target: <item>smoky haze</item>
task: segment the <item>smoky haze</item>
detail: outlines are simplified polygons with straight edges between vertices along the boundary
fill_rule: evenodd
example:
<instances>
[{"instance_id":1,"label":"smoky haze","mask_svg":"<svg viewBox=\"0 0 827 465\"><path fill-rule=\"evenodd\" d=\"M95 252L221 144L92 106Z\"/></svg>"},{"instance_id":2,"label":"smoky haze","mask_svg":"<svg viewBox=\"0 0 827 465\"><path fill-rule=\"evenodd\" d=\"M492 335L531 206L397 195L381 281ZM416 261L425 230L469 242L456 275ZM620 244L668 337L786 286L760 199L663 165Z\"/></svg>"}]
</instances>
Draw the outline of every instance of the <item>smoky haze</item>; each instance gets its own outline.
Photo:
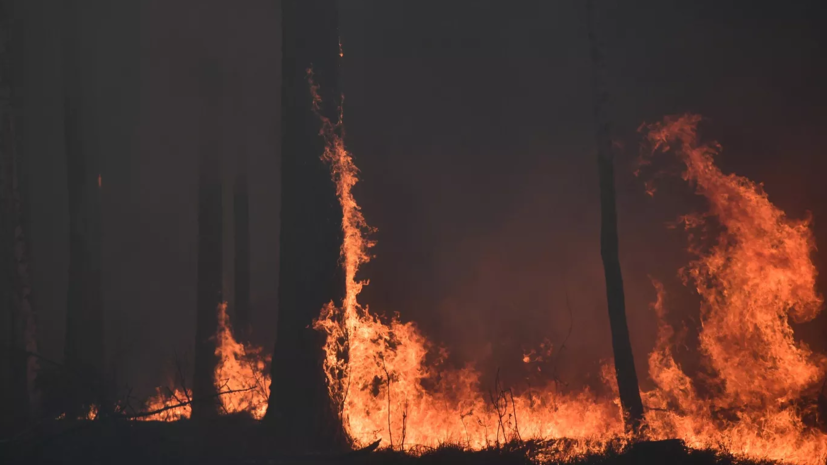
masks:
<instances>
[{"instance_id":1,"label":"smoky haze","mask_svg":"<svg viewBox=\"0 0 827 465\"><path fill-rule=\"evenodd\" d=\"M374 311L416 321L432 340L449 348L456 363L474 362L491 378L498 368L514 384L528 375L521 356L547 338L556 350L566 341L556 365L559 379L574 384L591 382L599 376L599 361L612 356L599 247L599 214L591 78L584 3L572 0L549 2L350 0L340 2L347 142L362 173L354 194L376 231L375 259L361 271L370 282L359 299ZM163 1L84 1L85 88L90 98L84 114L94 129L84 136L102 154L104 307L109 359L121 381L145 393L168 376L168 363L177 356L190 363L194 341L198 156L208 140L222 153L228 173L241 153L249 165L253 341L272 347L277 316L279 181L280 25L278 1ZM683 232L665 227L680 215L705 208L677 176L658 178L655 198L645 195L642 179L632 176L640 139L635 130L643 122L686 111L707 116L703 134L722 143L721 168L763 182L771 200L795 218L812 212L818 245L827 242L824 172L827 38L820 26L827 17L817 1L802 1L790 6L751 1L748 8L711 0L695 1L601 1L597 29L605 48L615 138L620 146L616 168L620 241L630 329L639 374L644 372L656 332L649 275L665 282L672 323L696 326L698 305L676 276L689 258ZM62 358L68 255L65 155L62 147L60 8L45 0L18 1L25 25L22 53L21 124L31 206L34 284L42 350L47 357ZM825 319L819 318L796 329L815 349L824 349ZM204 67L220 70L221 86L210 94L203 91ZM820 270L826 265L822 252L815 257Z\"/></svg>"}]
</instances>

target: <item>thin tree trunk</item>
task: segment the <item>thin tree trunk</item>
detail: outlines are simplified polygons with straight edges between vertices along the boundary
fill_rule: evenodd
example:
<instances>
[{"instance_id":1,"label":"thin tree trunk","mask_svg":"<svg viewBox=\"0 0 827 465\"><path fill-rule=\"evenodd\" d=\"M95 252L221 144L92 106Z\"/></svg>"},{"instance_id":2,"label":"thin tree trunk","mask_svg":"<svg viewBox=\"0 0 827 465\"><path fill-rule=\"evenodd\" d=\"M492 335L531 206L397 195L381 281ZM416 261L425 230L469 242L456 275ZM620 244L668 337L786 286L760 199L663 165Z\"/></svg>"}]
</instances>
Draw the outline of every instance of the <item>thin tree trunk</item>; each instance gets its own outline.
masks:
<instances>
[{"instance_id":1,"label":"thin tree trunk","mask_svg":"<svg viewBox=\"0 0 827 465\"><path fill-rule=\"evenodd\" d=\"M217 395L214 373L217 362L215 341L214 337L217 330L217 308L223 301L223 202L222 167L222 86L220 72L213 62L203 68L202 97L210 106L202 112L204 120L202 127L203 145L199 159L198 202L198 252L195 363L194 368L192 418L217 416L220 401Z\"/></svg>"},{"instance_id":2,"label":"thin tree trunk","mask_svg":"<svg viewBox=\"0 0 827 465\"><path fill-rule=\"evenodd\" d=\"M329 397L323 370L323 335L312 329L312 323L327 302L340 303L344 295L344 275L339 262L339 251L343 238L341 230L342 214L328 167L321 161L325 143L319 135L320 121L312 109L306 70L312 68L323 99L325 115L333 121L337 121L340 98L338 80L339 49L336 0L282 0L283 49L282 56L282 119L281 178L282 200L280 223L279 318L272 367L272 384L267 419L274 422L285 445L295 450L332 449L342 446L344 439L341 424Z\"/></svg>"},{"instance_id":3,"label":"thin tree trunk","mask_svg":"<svg viewBox=\"0 0 827 465\"><path fill-rule=\"evenodd\" d=\"M15 17L11 0L3 0L0 4L0 219L1 237L0 305L4 330L0 338L1 347L0 395L5 400L0 408L0 430L4 433L23 426L31 419L37 403L37 395L33 385L38 362L25 353L38 351L35 336L36 321L31 301L27 242L25 231L24 207L20 184L22 167L18 149L14 109L12 50Z\"/></svg>"},{"instance_id":4,"label":"thin tree trunk","mask_svg":"<svg viewBox=\"0 0 827 465\"><path fill-rule=\"evenodd\" d=\"M234 328L240 339L246 342L249 340L251 326L250 313L250 260L249 201L246 165L243 161L239 165L239 171L234 184L234 234L235 284L234 288L235 296L235 313L236 319Z\"/></svg>"},{"instance_id":5,"label":"thin tree trunk","mask_svg":"<svg viewBox=\"0 0 827 465\"><path fill-rule=\"evenodd\" d=\"M590 51L593 63L595 94L595 117L597 125L597 140L601 211L601 253L604 269L615 366L620 399L627 427L631 431L637 430L643 418L643 410L625 312L625 300L619 254L615 192L614 168L609 119L605 108L608 98L602 54L594 32L594 11L593 0L588 0L589 30Z\"/></svg>"},{"instance_id":6,"label":"thin tree trunk","mask_svg":"<svg viewBox=\"0 0 827 465\"><path fill-rule=\"evenodd\" d=\"M65 365L67 377L67 417L72 418L82 413L93 403L102 408L106 407L104 368L103 314L100 290L100 243L101 239L100 202L101 179L95 150L95 125L90 116L91 92L84 92L95 87L84 81L83 70L90 64L82 50L80 38L83 28L80 19L80 5L72 0L65 3L64 70L64 116L67 164L70 231L69 273L65 349Z\"/></svg>"}]
</instances>

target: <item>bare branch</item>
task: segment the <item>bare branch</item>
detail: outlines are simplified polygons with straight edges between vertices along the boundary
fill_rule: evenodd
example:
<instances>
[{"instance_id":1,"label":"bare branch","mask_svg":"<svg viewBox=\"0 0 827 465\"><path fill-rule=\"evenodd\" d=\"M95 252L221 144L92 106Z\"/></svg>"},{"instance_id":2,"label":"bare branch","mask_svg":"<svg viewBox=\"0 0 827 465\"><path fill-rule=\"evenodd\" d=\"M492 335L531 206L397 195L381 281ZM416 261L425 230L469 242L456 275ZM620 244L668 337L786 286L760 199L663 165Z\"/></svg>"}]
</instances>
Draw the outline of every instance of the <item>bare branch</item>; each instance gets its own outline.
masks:
<instances>
[{"instance_id":1,"label":"bare branch","mask_svg":"<svg viewBox=\"0 0 827 465\"><path fill-rule=\"evenodd\" d=\"M383 356L382 359L382 366L387 378L387 388L388 410L387 417L388 421L388 425L390 445L391 449L393 448L393 440L391 422L391 378L386 366L385 360Z\"/></svg>"},{"instance_id":2,"label":"bare branch","mask_svg":"<svg viewBox=\"0 0 827 465\"><path fill-rule=\"evenodd\" d=\"M165 407L151 411L127 415L122 415L121 417L129 419L142 418L154 415L177 408L192 404L194 401L205 400L221 396L222 395L250 391L254 388L246 388L248 389L243 389L222 391L210 396L199 399L194 399Z\"/></svg>"}]
</instances>

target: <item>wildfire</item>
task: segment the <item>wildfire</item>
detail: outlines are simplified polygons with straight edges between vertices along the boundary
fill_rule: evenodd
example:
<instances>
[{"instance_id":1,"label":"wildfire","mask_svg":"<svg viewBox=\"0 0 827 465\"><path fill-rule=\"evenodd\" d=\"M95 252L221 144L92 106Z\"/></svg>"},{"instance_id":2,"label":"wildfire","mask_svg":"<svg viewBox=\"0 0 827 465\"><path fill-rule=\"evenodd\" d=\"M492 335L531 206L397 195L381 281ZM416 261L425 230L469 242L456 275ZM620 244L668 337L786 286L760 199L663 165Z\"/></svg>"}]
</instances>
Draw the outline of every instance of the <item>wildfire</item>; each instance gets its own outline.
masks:
<instances>
[{"instance_id":1,"label":"wildfire","mask_svg":"<svg viewBox=\"0 0 827 465\"><path fill-rule=\"evenodd\" d=\"M684 177L711 205L707 216L684 216L686 229L699 227L714 219L723 227L715 245L707 251L693 245L697 258L681 271L686 283L693 285L702 299L700 349L712 370L718 387L713 393L701 392L672 356L673 330L662 321L665 311L663 286L653 280L659 296L653 307L660 323L657 343L649 358L649 371L658 388L642 393L647 407L645 436L651 439L681 438L691 447L711 448L737 455L806 464L823 463L827 455L827 435L803 425L800 400L811 398L824 374L825 360L794 339L787 315L799 321L811 320L821 310L822 300L815 290L816 270L809 256L815 247L808 221L793 221L771 203L760 186L745 178L721 173L712 161L719 148L716 144L699 144L694 131L699 117L686 116L643 127L656 152L666 150L676 143L675 152L686 165ZM578 393L562 392L554 384L515 392L498 384L490 391L480 386L480 375L471 365L459 370L446 365L447 352L426 339L412 322L403 322L398 315L382 319L356 300L366 282L355 278L359 267L370 259L369 228L351 192L359 173L342 139L342 114L336 123L320 115L326 147L323 157L329 164L342 208L344 240L340 251L346 274L346 296L339 308L332 302L324 307L314 326L327 334L325 367L331 399L336 403L345 429L358 447L380 439L385 447L414 450L418 447L454 443L476 449L519 439L567 439L565 448L552 450L548 459L570 459L586 453L599 453L611 444L627 444L611 364L604 364L602 376L614 395L600 397L587 390ZM319 109L319 91L309 74L314 105ZM537 351L524 354L522 361L527 364L537 356ZM651 196L655 191L650 183L646 186Z\"/></svg>"},{"instance_id":2,"label":"wildfire","mask_svg":"<svg viewBox=\"0 0 827 465\"><path fill-rule=\"evenodd\" d=\"M721 445L731 452L756 457L802 463L823 463L827 457L827 436L804 425L802 418L806 408L812 408L825 371L825 357L812 353L806 345L795 341L789 318L801 322L811 320L821 311L823 299L816 291L816 269L811 259L815 247L809 220L792 220L771 203L760 185L740 176L723 174L714 164L713 158L721 149L717 143L698 143L696 129L701 117L685 114L643 127L653 148L652 152L673 150L686 166L683 176L709 203L707 215L690 215L683 218L686 230L695 230L716 222L722 231L708 251L693 243L690 248L698 257L680 272L686 283L693 285L701 299L700 349L714 374L715 395L702 395L673 359L670 349L671 329L661 323L657 346L649 358L650 375L660 388L647 396L655 405L671 407L666 411L650 411L647 415L654 437L679 437L691 446L714 447ZM664 295L662 287L657 282L658 300L654 307L662 323Z\"/></svg>"},{"instance_id":3,"label":"wildfire","mask_svg":"<svg viewBox=\"0 0 827 465\"><path fill-rule=\"evenodd\" d=\"M551 382L545 389L529 389L516 393L499 385L486 392L480 384L480 374L471 367L456 369L446 366L447 352L428 341L412 322L402 322L397 315L385 321L356 300L366 282L355 278L359 267L370 259L369 249L374 243L365 237L371 232L351 191L358 179L358 170L341 137L342 116L334 123L317 111L322 122L321 134L327 142L323 159L329 163L343 212L342 226L344 237L341 254L346 276L346 294L340 308L331 302L323 308L314 326L327 333L325 368L331 397L337 405L346 431L357 445L362 446L381 438L384 447L408 448L454 443L477 449L518 439L570 438L570 446L556 454L555 458L566 458L605 449L608 442L623 437L623 429L618 406L612 399L600 399L589 391L573 394L560 393ZM313 102L318 111L320 96L309 72Z\"/></svg>"},{"instance_id":4,"label":"wildfire","mask_svg":"<svg viewBox=\"0 0 827 465\"><path fill-rule=\"evenodd\" d=\"M796 340L789 319L802 323L818 316L824 301L816 290L817 271L810 257L815 247L809 219L793 220L771 203L760 185L740 176L722 173L712 159L721 151L718 143L701 143L697 136L698 115L682 115L640 127L651 149L642 159L644 165L657 153L672 152L686 165L682 176L709 205L708 213L683 216L681 221L693 240L688 248L696 258L679 271L685 285L692 287L701 299L699 346L706 370L703 381L689 376L674 357L675 332L664 320L667 312L665 287L652 277L658 299L651 305L658 322L657 340L648 360L648 372L656 387L642 395L646 409L643 439L681 439L690 447L711 449L751 458L805 464L823 464L827 458L827 435L804 420L817 409L816 400L827 370L827 359ZM371 231L351 191L358 180L358 170L344 144L341 109L336 122L321 114L318 88L308 70L313 105L322 122L320 134L326 142L322 158L329 164L343 213L341 257L346 279L346 293L340 307L331 301L322 310L313 327L326 333L324 368L330 393L346 432L358 447L380 439L384 447L415 451L420 447L452 443L479 449L518 440L552 440L541 456L549 460L565 460L604 451L611 445L621 448L635 439L625 434L612 363L603 363L600 374L610 394L562 391L553 380L544 386L514 390L497 383L489 390L480 385L481 374L472 366L457 368L447 364L447 350L430 342L412 322L403 322L398 314L388 318L372 313L356 299L368 281L357 279L359 267L370 260ZM243 344L234 339L225 303L218 306L215 382L224 413L247 412L259 420L266 412L270 379L265 370L269 360L260 347ZM140 420L172 421L190 417L191 392L183 387L158 391L145 407L158 413ZM538 349L526 350L520 360L527 365L552 359L552 343L546 339ZM656 188L647 181L646 192L653 196ZM96 408L86 418L96 417Z\"/></svg>"},{"instance_id":5,"label":"wildfire","mask_svg":"<svg viewBox=\"0 0 827 465\"><path fill-rule=\"evenodd\" d=\"M214 372L214 378L223 413L228 414L246 412L257 419L261 419L266 412L269 393L270 377L265 368L270 359L270 355L264 355L261 347L243 344L235 340L225 302L218 306L218 328L215 336L216 344L216 355L219 359ZM163 390L157 387L157 394L146 403L146 410L150 412L159 411L159 413L139 419L149 421L174 421L191 417L191 391L182 387Z\"/></svg>"}]
</instances>

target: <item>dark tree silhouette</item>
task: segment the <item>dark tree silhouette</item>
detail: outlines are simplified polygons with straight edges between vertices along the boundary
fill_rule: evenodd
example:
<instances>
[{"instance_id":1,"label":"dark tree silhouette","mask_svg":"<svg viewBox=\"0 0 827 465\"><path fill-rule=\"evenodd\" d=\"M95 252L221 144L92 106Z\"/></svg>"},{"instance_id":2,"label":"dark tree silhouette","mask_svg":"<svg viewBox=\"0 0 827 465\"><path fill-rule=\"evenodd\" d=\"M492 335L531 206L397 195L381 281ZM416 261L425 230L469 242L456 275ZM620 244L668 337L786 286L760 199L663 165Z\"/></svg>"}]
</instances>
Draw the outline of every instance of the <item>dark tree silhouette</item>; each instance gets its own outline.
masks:
<instances>
[{"instance_id":1,"label":"dark tree silhouette","mask_svg":"<svg viewBox=\"0 0 827 465\"><path fill-rule=\"evenodd\" d=\"M217 329L217 309L223 300L223 213L222 158L223 142L221 138L222 128L222 77L216 63L208 63L199 71L202 82L202 99L208 104L202 113L202 147L200 153L198 187L198 250L195 359L193 382L193 395L192 414L193 418L215 416L218 412L219 400L215 383L214 372L217 362L214 337Z\"/></svg>"},{"instance_id":2,"label":"dark tree silhouette","mask_svg":"<svg viewBox=\"0 0 827 465\"><path fill-rule=\"evenodd\" d=\"M85 26L82 22L81 3L68 0L65 4L64 25L64 130L67 165L70 236L69 271L65 346L64 353L67 378L67 417L73 418L92 403L102 407L107 406L104 373L103 311L100 290L101 282L100 252L101 236L101 177L95 141L94 100L91 90L95 88L83 71L93 60L85 53L81 38Z\"/></svg>"},{"instance_id":3,"label":"dark tree silhouette","mask_svg":"<svg viewBox=\"0 0 827 465\"><path fill-rule=\"evenodd\" d=\"M250 317L250 242L249 219L249 199L245 156L241 153L238 165L238 173L235 179L233 200L234 228L234 262L235 322L234 329L239 339L248 342L251 322Z\"/></svg>"},{"instance_id":4,"label":"dark tree silhouette","mask_svg":"<svg viewBox=\"0 0 827 465\"><path fill-rule=\"evenodd\" d=\"M615 365L619 394L627 428L633 431L637 430L643 418L643 410L628 329L625 310L625 300L619 253L615 191L614 169L610 126L605 106L608 100L608 94L605 82L605 73L601 49L594 32L595 14L593 0L588 0L588 32L594 76L596 133L597 144L601 210L601 254L603 262Z\"/></svg>"},{"instance_id":5,"label":"dark tree silhouette","mask_svg":"<svg viewBox=\"0 0 827 465\"><path fill-rule=\"evenodd\" d=\"M18 427L25 425L31 417L36 359L26 354L36 352L35 319L30 290L27 226L24 216L25 209L21 186L22 166L15 127L12 54L14 13L12 0L2 0L0 4L0 329L0 400L0 434L5 434Z\"/></svg>"},{"instance_id":6,"label":"dark tree silhouette","mask_svg":"<svg viewBox=\"0 0 827 465\"><path fill-rule=\"evenodd\" d=\"M282 63L282 115L281 180L282 194L280 246L279 311L276 341L272 365L272 384L267 419L277 426L280 437L289 448L302 450L335 448L343 443L342 427L328 394L322 365L324 336L312 328L312 323L327 302L341 303L344 293L344 275L339 262L339 251L343 238L341 230L342 214L329 169L321 159L325 143L319 134L320 120L312 109L306 70L312 67L323 101L322 112L333 121L337 121L340 99L338 81L339 48L336 0L283 0L282 5L283 42Z\"/></svg>"}]
</instances>

